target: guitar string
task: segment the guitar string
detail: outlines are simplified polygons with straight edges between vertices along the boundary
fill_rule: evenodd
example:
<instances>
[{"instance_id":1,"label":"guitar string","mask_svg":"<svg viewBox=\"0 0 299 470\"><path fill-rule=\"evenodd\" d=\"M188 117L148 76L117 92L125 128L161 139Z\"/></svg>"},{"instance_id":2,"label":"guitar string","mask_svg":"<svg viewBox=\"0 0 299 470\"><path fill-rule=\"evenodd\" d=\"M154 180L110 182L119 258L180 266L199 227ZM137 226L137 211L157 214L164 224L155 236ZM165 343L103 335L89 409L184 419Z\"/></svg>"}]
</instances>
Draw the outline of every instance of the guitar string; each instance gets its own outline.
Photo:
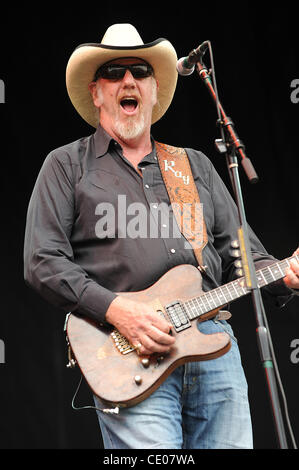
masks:
<instances>
[{"instance_id":1,"label":"guitar string","mask_svg":"<svg viewBox=\"0 0 299 470\"><path fill-rule=\"evenodd\" d=\"M216 308L223 306L230 302L239 298L243 295L247 294L251 291L241 285L242 281L245 281L244 276L225 285L217 287L211 291L206 292L199 296L184 302L183 305L186 309L189 319L193 319ZM259 287L263 287L284 277L284 274L280 268L283 267L284 269L290 265L289 260L296 258L299 262L299 254L265 267L256 272L258 278L260 273L265 280L265 284L262 284L262 279L257 279L261 281L258 284ZM198 315L197 307L201 309L201 313ZM214 304L214 306L210 305L211 300ZM274 277L274 273L276 275L278 273L278 277ZM214 301L218 299L218 304ZM204 307L204 311L202 311L202 306ZM225 302L222 301L224 297Z\"/></svg>"}]
</instances>

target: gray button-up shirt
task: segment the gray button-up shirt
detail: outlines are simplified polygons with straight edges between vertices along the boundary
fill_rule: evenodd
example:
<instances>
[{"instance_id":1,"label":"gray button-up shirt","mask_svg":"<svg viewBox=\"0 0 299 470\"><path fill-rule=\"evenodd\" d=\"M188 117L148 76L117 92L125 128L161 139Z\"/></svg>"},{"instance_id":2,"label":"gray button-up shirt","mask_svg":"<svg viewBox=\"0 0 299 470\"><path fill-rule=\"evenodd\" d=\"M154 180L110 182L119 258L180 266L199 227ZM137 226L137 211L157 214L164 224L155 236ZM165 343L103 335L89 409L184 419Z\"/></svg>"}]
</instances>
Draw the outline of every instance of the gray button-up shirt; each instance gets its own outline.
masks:
<instances>
[{"instance_id":1,"label":"gray button-up shirt","mask_svg":"<svg viewBox=\"0 0 299 470\"><path fill-rule=\"evenodd\" d=\"M124 156L121 147L100 126L93 135L78 140L55 150L47 156L37 179L29 205L25 237L24 256L25 280L48 301L66 312L76 312L101 322L105 321L105 313L117 292L142 290L150 286L172 267L183 263L197 265L192 249L184 237L179 234L157 160L154 141L152 152L143 158L139 165L142 172L142 178ZM237 238L239 223L237 209L229 193L209 159L199 151L186 148L203 209L209 241L203 252L203 260L208 269L203 281L203 289L207 291L235 278L234 258L230 255L231 241ZM274 261L250 229L250 239L256 267L261 267ZM279 283L268 289L275 295L288 295L290 291Z\"/></svg>"}]
</instances>

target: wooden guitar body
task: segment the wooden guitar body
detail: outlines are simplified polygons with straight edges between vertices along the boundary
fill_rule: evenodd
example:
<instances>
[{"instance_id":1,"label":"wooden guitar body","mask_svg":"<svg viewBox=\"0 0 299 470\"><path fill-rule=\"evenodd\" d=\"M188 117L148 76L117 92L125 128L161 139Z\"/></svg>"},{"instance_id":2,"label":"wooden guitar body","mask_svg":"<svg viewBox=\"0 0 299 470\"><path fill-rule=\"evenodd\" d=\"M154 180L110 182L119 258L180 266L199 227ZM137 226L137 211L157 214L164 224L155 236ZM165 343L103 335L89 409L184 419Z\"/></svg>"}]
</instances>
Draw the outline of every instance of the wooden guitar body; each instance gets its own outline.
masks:
<instances>
[{"instance_id":1,"label":"wooden guitar body","mask_svg":"<svg viewBox=\"0 0 299 470\"><path fill-rule=\"evenodd\" d=\"M230 348L230 337L225 333L219 333L204 336L197 328L197 321L190 321L188 327L180 331L174 330L176 341L170 352L163 357L157 355L145 356L139 356L135 350L121 352L115 338L112 334L112 330L98 326L90 320L71 314L68 319L67 326L67 335L74 356L91 390L106 404L121 407L135 405L153 393L171 372L180 365L190 361L199 361L213 359L226 353ZM123 296L151 304L158 314L163 313L168 318L166 306L177 300L182 302L202 295L202 278L198 269L190 265L180 265L170 270L153 285L143 291L119 293ZM200 316L199 321L214 317L220 308L218 308Z\"/></svg>"}]
</instances>

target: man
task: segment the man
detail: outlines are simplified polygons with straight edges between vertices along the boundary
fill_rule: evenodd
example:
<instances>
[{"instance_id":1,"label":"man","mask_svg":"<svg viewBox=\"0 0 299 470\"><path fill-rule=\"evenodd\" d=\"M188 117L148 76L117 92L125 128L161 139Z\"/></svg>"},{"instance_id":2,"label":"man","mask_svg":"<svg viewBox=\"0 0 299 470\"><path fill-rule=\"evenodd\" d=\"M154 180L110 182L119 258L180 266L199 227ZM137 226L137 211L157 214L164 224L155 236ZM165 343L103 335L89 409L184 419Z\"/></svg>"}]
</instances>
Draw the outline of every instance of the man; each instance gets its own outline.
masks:
<instances>
[{"instance_id":1,"label":"man","mask_svg":"<svg viewBox=\"0 0 299 470\"><path fill-rule=\"evenodd\" d=\"M160 119L170 105L177 82L176 54L171 44L164 38L144 45L135 27L126 24L110 26L100 44L86 44L78 47L69 60L66 77L69 96L76 109L87 122L97 129L95 134L55 150L46 159L35 186L29 206L25 242L25 280L50 302L68 312L78 313L102 325L107 323L117 328L142 355L169 352L175 343L175 336L170 333L174 326L154 311L148 304L125 298L121 292L142 290L150 286L172 267L182 264L198 265L194 252L185 238L169 231L170 226L175 227L173 211L159 223L157 209L170 204L157 159L156 145L151 136L151 125ZM202 333L228 332L232 339L230 351L214 360L189 363L177 368L150 397L137 405L124 409L117 415L98 413L105 448L252 448L252 435L246 383L237 344L230 326L226 321L215 318L198 324ZM235 277L234 260L230 253L231 241L237 237L238 219L236 208L228 192L209 160L200 152L186 149L203 209L208 241L202 252L203 264L207 266L203 279L203 290L208 291ZM130 236L130 209L137 201L146 212L146 221L158 228L159 236ZM269 292L284 300L299 288L299 264L294 260L283 281L269 287ZM272 263L276 260L267 253L251 230L250 240L257 269ZM95 397L97 408L103 409L99 399ZM114 213L107 216L112 206Z\"/></svg>"}]
</instances>

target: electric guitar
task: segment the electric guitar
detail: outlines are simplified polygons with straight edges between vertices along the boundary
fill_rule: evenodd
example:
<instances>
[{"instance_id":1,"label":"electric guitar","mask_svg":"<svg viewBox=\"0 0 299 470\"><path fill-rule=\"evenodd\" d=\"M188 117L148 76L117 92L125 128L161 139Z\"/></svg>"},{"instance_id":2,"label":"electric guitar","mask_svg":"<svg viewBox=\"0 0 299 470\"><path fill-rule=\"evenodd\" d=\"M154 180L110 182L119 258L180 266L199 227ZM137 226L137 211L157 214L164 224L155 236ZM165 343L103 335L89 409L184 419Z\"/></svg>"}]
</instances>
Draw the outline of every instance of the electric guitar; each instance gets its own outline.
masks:
<instances>
[{"instance_id":1,"label":"electric guitar","mask_svg":"<svg viewBox=\"0 0 299 470\"><path fill-rule=\"evenodd\" d=\"M180 265L171 269L150 287L142 291L121 293L119 294L135 300L149 303L158 314L163 315L173 324L173 330L176 340L169 353L164 355L154 354L147 356L138 355L136 349L117 330L99 326L90 320L73 314L69 315L66 326L67 338L72 353L91 390L107 405L119 407L126 407L134 405L142 401L155 391L171 372L180 365L190 361L201 361L216 358L226 353L231 347L229 334L223 333L204 335L197 329L197 323L215 317L221 308L231 302L251 292L246 286L244 276L208 292L202 292L202 278L198 269L191 265ZM267 266L257 271L257 279L259 289L284 277L286 268L290 266L290 259L299 259L299 254Z\"/></svg>"}]
</instances>

